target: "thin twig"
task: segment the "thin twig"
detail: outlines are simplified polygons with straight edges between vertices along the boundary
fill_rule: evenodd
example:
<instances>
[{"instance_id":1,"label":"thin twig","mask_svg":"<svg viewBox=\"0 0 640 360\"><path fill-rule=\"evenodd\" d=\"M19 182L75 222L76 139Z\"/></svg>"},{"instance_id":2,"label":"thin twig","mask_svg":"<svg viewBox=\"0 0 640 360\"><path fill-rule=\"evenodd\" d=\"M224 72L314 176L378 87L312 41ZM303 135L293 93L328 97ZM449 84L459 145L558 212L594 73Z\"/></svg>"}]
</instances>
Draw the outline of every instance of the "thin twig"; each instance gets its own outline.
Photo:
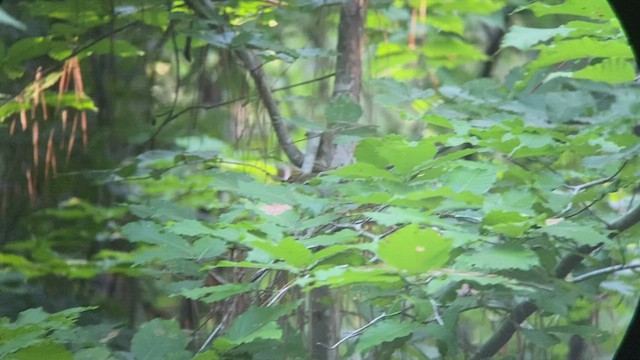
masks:
<instances>
[{"instance_id":1,"label":"thin twig","mask_svg":"<svg viewBox=\"0 0 640 360\"><path fill-rule=\"evenodd\" d=\"M197 353L200 353L205 350L214 339L217 335L222 329L223 325L230 313L226 312L220 322L205 341L203 344L199 349Z\"/></svg>"},{"instance_id":2,"label":"thin twig","mask_svg":"<svg viewBox=\"0 0 640 360\"><path fill-rule=\"evenodd\" d=\"M209 110L242 101L247 100L247 96L242 96L236 98L209 105L200 105L190 106L172 114L172 111L167 111L159 114L156 116L162 116L169 115L165 119L159 126L151 137L150 140L155 138L165 126L185 113L196 110ZM334 76L336 73L331 73L320 77L285 86L283 87L275 88L270 91L273 93L289 89L300 86L306 85L315 82L321 81ZM253 98L249 99L253 101Z\"/></svg>"},{"instance_id":3,"label":"thin twig","mask_svg":"<svg viewBox=\"0 0 640 360\"><path fill-rule=\"evenodd\" d=\"M606 178L596 180L582 184L573 186L569 185L565 185L565 187L569 188L574 196L582 191L591 187L603 184L612 180L624 169L628 162L629 161L624 161L618 170L612 175ZM596 203L604 198L605 194L602 194L601 196L593 201L585 207L578 211L570 215L566 215L573 207L573 203L569 203L556 217L557 218L563 217L567 218L574 217L582 213L587 210L591 207Z\"/></svg>"},{"instance_id":4,"label":"thin twig","mask_svg":"<svg viewBox=\"0 0 640 360\"><path fill-rule=\"evenodd\" d=\"M574 277L570 282L576 283L584 281L597 276L602 275L613 273L624 270L636 269L640 268L640 264L623 264L619 265L616 265L596 270Z\"/></svg>"},{"instance_id":5,"label":"thin twig","mask_svg":"<svg viewBox=\"0 0 640 360\"><path fill-rule=\"evenodd\" d=\"M583 184L574 186L566 185L567 188L572 189L574 194L576 194L582 191L591 187L603 184L612 180L624 169L628 162L629 161L624 161L623 163L617 171L612 175L608 177L596 180Z\"/></svg>"},{"instance_id":6,"label":"thin twig","mask_svg":"<svg viewBox=\"0 0 640 360\"><path fill-rule=\"evenodd\" d=\"M288 283L282 288L266 303L265 307L269 307L275 304L276 302L280 300L289 289L295 285L297 279L294 279ZM311 275L307 275L303 278L307 278Z\"/></svg>"},{"instance_id":7,"label":"thin twig","mask_svg":"<svg viewBox=\"0 0 640 360\"><path fill-rule=\"evenodd\" d=\"M361 327L353 331L346 336L341 339L332 346L327 345L322 343L317 344L330 350L334 350L341 344L347 340L357 336L361 334L362 332L376 323L387 318L395 316L401 314L408 309L408 306L398 311L390 314L383 313L372 320L368 323Z\"/></svg>"},{"instance_id":8,"label":"thin twig","mask_svg":"<svg viewBox=\"0 0 640 360\"><path fill-rule=\"evenodd\" d=\"M441 317L439 311L438 304L432 299L430 299L430 302L432 306L433 310L434 317L437 322L440 326L444 326L444 322Z\"/></svg>"}]
</instances>

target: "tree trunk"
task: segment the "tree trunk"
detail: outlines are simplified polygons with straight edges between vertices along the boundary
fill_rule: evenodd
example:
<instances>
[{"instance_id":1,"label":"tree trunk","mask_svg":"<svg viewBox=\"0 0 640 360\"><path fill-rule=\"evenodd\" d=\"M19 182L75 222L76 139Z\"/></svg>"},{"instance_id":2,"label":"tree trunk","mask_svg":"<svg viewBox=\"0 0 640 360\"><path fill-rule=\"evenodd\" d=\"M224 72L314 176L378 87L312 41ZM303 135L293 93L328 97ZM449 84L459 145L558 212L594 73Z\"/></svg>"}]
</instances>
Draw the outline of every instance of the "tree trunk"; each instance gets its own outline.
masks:
<instances>
[{"instance_id":1,"label":"tree trunk","mask_svg":"<svg viewBox=\"0 0 640 360\"><path fill-rule=\"evenodd\" d=\"M361 89L362 69L362 53L364 34L364 23L366 15L366 0L348 0L342 5L338 30L338 36L336 70L333 97L349 96L353 102L359 103ZM312 359L317 360L323 360L338 359L338 350L327 350L326 345L333 345L338 341L339 325L341 321L341 314L333 304L336 300L328 287L321 287L311 292L311 319L310 334L312 349ZM334 134L331 129L322 134L321 148L318 154L317 161L330 167L342 166L352 162L355 144L342 144L338 146L333 144Z\"/></svg>"}]
</instances>

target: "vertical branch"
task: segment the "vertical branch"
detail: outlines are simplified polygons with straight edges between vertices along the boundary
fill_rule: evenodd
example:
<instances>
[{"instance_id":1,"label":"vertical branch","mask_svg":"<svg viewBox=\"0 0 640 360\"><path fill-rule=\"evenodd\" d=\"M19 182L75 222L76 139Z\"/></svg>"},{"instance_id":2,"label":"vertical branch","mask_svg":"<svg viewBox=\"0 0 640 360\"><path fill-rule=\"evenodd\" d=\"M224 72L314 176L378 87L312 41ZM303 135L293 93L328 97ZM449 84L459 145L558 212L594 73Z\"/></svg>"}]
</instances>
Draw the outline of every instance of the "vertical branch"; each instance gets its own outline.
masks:
<instances>
[{"instance_id":1,"label":"vertical branch","mask_svg":"<svg viewBox=\"0 0 640 360\"><path fill-rule=\"evenodd\" d=\"M355 102L359 102L361 89L362 69L362 53L364 34L364 24L366 13L366 0L348 0L341 6L340 21L338 27L338 33L336 70L333 97L348 96ZM335 343L341 318L340 312L332 306L332 302L337 301L327 286L312 290L310 310L311 314L310 335L312 347L312 358L318 360L337 359L337 352L326 348L321 345ZM347 144L336 147L333 143L334 135L330 129L322 135L317 161L328 167L333 167L352 163L354 144Z\"/></svg>"},{"instance_id":2,"label":"vertical branch","mask_svg":"<svg viewBox=\"0 0 640 360\"><path fill-rule=\"evenodd\" d=\"M277 136L279 144L293 165L298 167L302 166L304 159L304 155L295 145L292 140L289 132L286 126L282 121L281 113L278 105L266 80L264 72L251 51L247 49L239 49L235 52L248 70L255 84L259 95L269 115L272 126Z\"/></svg>"},{"instance_id":3,"label":"vertical branch","mask_svg":"<svg viewBox=\"0 0 640 360\"><path fill-rule=\"evenodd\" d=\"M364 38L364 25L366 14L366 0L348 0L342 5L338 30L337 56L335 82L332 97L348 96L358 104L361 92L362 70L362 53ZM318 161L330 167L334 167L348 164L353 161L354 144L345 144L337 146L333 145L334 135L330 130L323 134Z\"/></svg>"}]
</instances>

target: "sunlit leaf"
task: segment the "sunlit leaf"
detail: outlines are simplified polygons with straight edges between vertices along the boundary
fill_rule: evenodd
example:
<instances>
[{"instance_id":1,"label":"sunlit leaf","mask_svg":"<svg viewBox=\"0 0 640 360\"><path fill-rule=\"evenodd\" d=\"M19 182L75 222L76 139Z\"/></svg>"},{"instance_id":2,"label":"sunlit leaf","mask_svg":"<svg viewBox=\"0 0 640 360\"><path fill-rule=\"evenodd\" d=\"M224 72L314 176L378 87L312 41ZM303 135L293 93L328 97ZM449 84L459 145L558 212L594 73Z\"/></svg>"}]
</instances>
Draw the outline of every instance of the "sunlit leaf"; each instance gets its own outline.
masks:
<instances>
[{"instance_id":1,"label":"sunlit leaf","mask_svg":"<svg viewBox=\"0 0 640 360\"><path fill-rule=\"evenodd\" d=\"M442 266L449 258L449 253L451 249L451 240L443 238L435 231L431 229L422 229L416 224L412 224L402 228L381 240L378 249L378 256L386 263L396 268L407 272L413 274L423 273L431 269Z\"/></svg>"}]
</instances>

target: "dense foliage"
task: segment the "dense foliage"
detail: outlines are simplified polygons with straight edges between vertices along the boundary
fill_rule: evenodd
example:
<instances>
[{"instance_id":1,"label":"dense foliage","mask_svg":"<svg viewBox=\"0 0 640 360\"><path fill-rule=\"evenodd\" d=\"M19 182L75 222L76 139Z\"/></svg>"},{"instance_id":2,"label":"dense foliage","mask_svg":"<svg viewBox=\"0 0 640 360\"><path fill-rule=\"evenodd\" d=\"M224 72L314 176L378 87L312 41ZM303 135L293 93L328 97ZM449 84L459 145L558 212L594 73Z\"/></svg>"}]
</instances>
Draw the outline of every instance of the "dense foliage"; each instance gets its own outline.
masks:
<instances>
[{"instance_id":1,"label":"dense foliage","mask_svg":"<svg viewBox=\"0 0 640 360\"><path fill-rule=\"evenodd\" d=\"M328 92L335 59L341 1L61 1L5 2L0 13L0 67L5 100L0 107L3 228L0 261L0 358L16 359L112 359L303 359L312 356L323 359L554 358L597 358L612 355L624 332L637 294L639 208L635 195L640 168L638 160L640 92L634 82L633 55L606 0L567 0L561 3L495 0L368 1L365 26L366 38L362 101ZM332 132L336 143L356 143L353 163L313 173L296 174L267 118L274 115L255 80L256 68L245 69L247 53L255 54L268 78L286 127L300 148L312 142L310 134ZM323 302L331 334L314 334L317 318L311 303Z\"/></svg>"}]
</instances>

